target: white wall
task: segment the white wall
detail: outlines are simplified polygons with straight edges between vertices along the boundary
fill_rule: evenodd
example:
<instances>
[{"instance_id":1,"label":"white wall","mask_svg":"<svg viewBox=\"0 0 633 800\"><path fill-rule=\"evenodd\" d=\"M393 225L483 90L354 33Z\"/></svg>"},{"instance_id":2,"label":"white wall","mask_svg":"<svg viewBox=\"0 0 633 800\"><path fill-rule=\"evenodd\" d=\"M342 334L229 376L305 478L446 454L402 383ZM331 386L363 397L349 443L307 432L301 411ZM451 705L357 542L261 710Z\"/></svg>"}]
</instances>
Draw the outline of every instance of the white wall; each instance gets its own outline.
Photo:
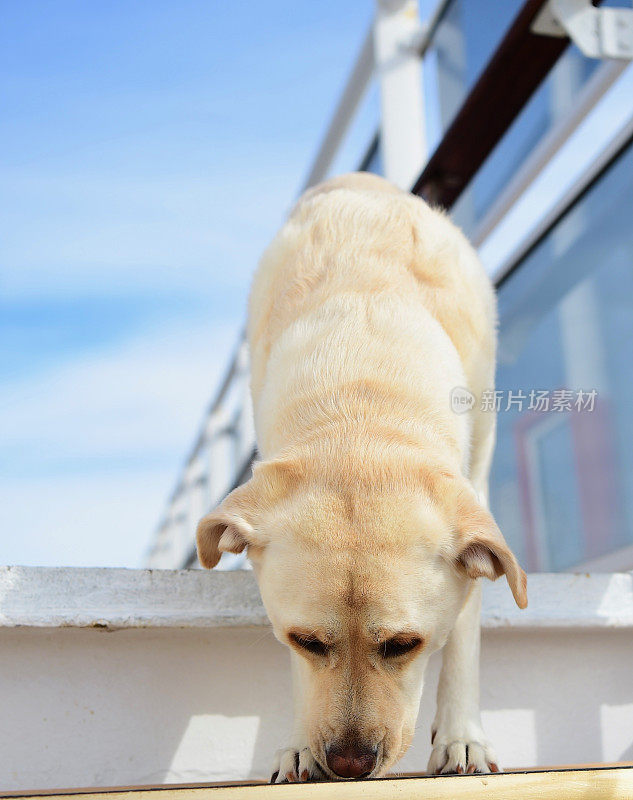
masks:
<instances>
[{"instance_id":1,"label":"white wall","mask_svg":"<svg viewBox=\"0 0 633 800\"><path fill-rule=\"evenodd\" d=\"M55 612L56 627L22 623L29 612L18 589L22 581L34 588L40 572L42 608L56 605L49 588L60 578L51 571L28 570L14 582L11 597L3 593L0 579L0 695L0 788L5 790L205 781L251 777L267 778L274 749L283 744L290 724L288 654L263 623L259 605L252 606L252 625L245 611L233 627L220 627L211 612L201 624L201 606L214 603L216 581L221 597L231 576L193 573L126 573L127 588L138 583L139 591L118 592L119 630L102 629L103 617L96 614L99 604L112 607L111 585L93 593L93 622L87 613L78 626L69 625L63 619L77 618L71 589ZM591 598L601 586L594 615L584 614L585 624L575 621L545 623L537 601L518 627L511 606L498 599L510 593L499 583L485 600L482 666L483 721L505 767L625 760L633 761L633 628L631 624L631 575L585 579L569 576L541 576L531 584L564 585L564 580L575 580L580 597ZM400 766L403 771L422 771L426 765L438 662L431 665L416 741ZM180 584L172 602L181 609L169 617L163 611L157 623L146 617L142 627L132 614L121 616L123 603L133 601L146 610L152 598L149 582L164 591L171 581ZM199 621L188 626L184 614L189 576L198 597L201 579L210 589L190 612ZM241 599L253 578L239 575ZM90 571L78 571L77 585L87 585ZM224 605L234 607L234 599L224 593Z\"/></svg>"}]
</instances>

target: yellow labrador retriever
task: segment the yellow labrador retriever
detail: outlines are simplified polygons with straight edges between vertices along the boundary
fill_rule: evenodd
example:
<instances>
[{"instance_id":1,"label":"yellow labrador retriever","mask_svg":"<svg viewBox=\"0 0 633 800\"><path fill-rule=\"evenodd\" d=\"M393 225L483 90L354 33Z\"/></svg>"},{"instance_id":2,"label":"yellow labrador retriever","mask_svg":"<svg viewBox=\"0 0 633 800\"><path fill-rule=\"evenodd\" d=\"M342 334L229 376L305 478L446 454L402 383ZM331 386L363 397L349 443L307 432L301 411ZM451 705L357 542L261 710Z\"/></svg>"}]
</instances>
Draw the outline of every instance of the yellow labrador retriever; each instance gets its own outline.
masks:
<instances>
[{"instance_id":1,"label":"yellow labrador retriever","mask_svg":"<svg viewBox=\"0 0 633 800\"><path fill-rule=\"evenodd\" d=\"M222 552L238 553L247 548L276 637L290 648L294 683L295 725L290 743L276 755L273 782L383 776L404 753L412 740L429 655L444 647L429 772L486 772L499 769L481 725L478 703L480 577L495 579L504 572L518 606L526 607L526 578L487 508L488 476L495 435L495 415L476 408L458 415L450 407L451 390L461 386L478 397L494 383L496 307L492 287L471 246L446 216L375 176L359 173L330 180L305 193L262 259L251 290L249 326L256 433L261 460L249 482L234 491L198 525L198 554L204 567L216 566Z\"/></svg>"}]
</instances>

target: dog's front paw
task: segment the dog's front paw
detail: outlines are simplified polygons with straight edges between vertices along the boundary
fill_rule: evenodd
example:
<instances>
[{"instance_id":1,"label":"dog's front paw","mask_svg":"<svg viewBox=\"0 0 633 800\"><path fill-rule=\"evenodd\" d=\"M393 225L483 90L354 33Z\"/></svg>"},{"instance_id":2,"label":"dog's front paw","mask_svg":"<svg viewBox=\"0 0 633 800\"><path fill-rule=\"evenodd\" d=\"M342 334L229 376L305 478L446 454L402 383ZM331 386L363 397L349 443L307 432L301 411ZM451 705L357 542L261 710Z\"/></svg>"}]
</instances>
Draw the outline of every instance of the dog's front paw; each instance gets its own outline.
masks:
<instances>
[{"instance_id":1,"label":"dog's front paw","mask_svg":"<svg viewBox=\"0 0 633 800\"><path fill-rule=\"evenodd\" d=\"M325 775L312 755L311 750L307 747L296 747L283 748L277 752L273 764L273 772L269 783L281 783L298 782L319 781L324 779Z\"/></svg>"},{"instance_id":2,"label":"dog's front paw","mask_svg":"<svg viewBox=\"0 0 633 800\"><path fill-rule=\"evenodd\" d=\"M481 730L477 725L478 729L451 735L449 731L444 732L440 730L433 732L432 739L433 748L426 771L431 774L461 774L500 772L496 756Z\"/></svg>"}]
</instances>

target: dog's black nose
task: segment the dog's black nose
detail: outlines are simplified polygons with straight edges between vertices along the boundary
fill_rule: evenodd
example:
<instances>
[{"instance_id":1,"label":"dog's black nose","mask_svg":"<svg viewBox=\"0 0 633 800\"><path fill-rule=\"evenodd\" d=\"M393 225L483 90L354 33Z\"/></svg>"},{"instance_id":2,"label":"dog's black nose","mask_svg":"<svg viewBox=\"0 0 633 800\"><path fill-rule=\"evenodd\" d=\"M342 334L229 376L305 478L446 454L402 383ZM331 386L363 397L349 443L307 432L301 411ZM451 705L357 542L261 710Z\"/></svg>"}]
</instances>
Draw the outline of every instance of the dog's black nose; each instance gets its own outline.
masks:
<instances>
[{"instance_id":1,"label":"dog's black nose","mask_svg":"<svg viewBox=\"0 0 633 800\"><path fill-rule=\"evenodd\" d=\"M370 774L376 765L377 748L369 748L356 745L346 745L341 746L333 745L326 748L326 758L328 767L339 777L350 778L361 778Z\"/></svg>"}]
</instances>

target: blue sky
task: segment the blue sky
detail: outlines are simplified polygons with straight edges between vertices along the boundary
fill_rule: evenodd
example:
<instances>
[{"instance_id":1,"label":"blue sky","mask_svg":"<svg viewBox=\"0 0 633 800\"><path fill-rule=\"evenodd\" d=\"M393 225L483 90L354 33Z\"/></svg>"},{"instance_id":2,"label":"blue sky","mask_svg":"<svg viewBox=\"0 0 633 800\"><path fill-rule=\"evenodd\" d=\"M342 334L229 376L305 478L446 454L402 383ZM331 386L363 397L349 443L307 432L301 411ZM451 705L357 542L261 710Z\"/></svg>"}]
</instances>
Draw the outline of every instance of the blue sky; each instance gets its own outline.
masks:
<instances>
[{"instance_id":1,"label":"blue sky","mask_svg":"<svg viewBox=\"0 0 633 800\"><path fill-rule=\"evenodd\" d=\"M0 476L0 563L138 566L207 403L231 353L243 321L249 281L260 252L274 232L299 189L365 33L373 8L373 0L308 3L127 0L104 3L10 0L0 10L0 89L3 112L0 130L0 167L3 177L0 198ZM336 168L352 168L378 117L376 93L370 94Z\"/></svg>"}]
</instances>

